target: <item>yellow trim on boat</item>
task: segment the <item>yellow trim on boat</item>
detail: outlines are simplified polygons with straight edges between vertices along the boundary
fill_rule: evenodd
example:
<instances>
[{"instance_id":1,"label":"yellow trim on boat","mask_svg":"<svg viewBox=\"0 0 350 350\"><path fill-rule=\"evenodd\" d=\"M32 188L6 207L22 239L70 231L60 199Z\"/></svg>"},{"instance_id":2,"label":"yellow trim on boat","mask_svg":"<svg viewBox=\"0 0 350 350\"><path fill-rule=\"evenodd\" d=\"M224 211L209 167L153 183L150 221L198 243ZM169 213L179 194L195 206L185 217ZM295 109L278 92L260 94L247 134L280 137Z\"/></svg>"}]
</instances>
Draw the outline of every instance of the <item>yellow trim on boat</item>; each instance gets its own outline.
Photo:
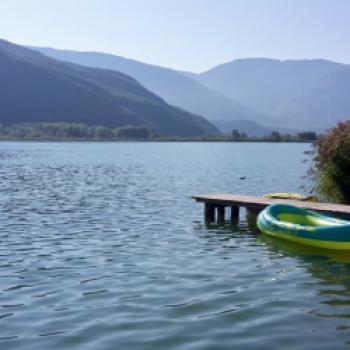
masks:
<instances>
[{"instance_id":1,"label":"yellow trim on boat","mask_svg":"<svg viewBox=\"0 0 350 350\"><path fill-rule=\"evenodd\" d=\"M285 232L265 230L264 233L270 236L272 236L280 239L284 239L289 241L292 242L306 245L320 248L329 249L346 250L350 250L350 242L323 241L316 239L309 239L301 237L298 237L294 235L286 234Z\"/></svg>"}]
</instances>

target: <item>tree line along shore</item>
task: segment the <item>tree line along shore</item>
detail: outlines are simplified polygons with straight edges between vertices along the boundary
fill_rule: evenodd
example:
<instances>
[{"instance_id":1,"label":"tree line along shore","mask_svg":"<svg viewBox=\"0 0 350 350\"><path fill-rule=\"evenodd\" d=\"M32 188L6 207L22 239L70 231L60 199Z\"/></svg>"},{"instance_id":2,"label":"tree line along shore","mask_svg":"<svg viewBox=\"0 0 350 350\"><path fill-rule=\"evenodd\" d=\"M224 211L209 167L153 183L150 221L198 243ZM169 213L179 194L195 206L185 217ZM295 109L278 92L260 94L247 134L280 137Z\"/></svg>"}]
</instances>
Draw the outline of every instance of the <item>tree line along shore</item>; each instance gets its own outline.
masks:
<instances>
[{"instance_id":1,"label":"tree line along shore","mask_svg":"<svg viewBox=\"0 0 350 350\"><path fill-rule=\"evenodd\" d=\"M78 123L31 123L5 124L0 124L0 140L36 140L59 141L74 140L85 141L108 141L131 140L156 141L270 141L281 142L285 141L296 142L305 142L317 140L318 135L314 132L310 131L300 132L296 134L280 133L274 130L270 135L260 136L252 136L235 129L229 134L210 136L186 137L181 137L165 135L160 135L152 129L145 126L125 126L117 128L110 128L102 126L94 126Z\"/></svg>"}]
</instances>

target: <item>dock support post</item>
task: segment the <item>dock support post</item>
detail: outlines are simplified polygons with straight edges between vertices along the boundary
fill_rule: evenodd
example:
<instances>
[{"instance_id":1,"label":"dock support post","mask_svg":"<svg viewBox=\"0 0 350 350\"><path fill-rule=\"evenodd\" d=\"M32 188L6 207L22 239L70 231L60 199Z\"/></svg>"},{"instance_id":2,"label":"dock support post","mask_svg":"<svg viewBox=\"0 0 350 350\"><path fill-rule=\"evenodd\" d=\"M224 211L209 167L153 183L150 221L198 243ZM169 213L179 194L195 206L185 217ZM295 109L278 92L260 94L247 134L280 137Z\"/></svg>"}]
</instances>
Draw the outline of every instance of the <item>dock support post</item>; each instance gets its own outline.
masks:
<instances>
[{"instance_id":1,"label":"dock support post","mask_svg":"<svg viewBox=\"0 0 350 350\"><path fill-rule=\"evenodd\" d=\"M217 219L218 223L224 223L225 221L225 207L223 206L218 206L217 209Z\"/></svg>"},{"instance_id":2,"label":"dock support post","mask_svg":"<svg viewBox=\"0 0 350 350\"><path fill-rule=\"evenodd\" d=\"M205 203L204 206L204 211L205 221L209 223L214 222L215 220L215 206L212 205L208 203Z\"/></svg>"},{"instance_id":3,"label":"dock support post","mask_svg":"<svg viewBox=\"0 0 350 350\"><path fill-rule=\"evenodd\" d=\"M234 221L239 219L239 208L240 210L239 206L231 206L231 221Z\"/></svg>"},{"instance_id":4,"label":"dock support post","mask_svg":"<svg viewBox=\"0 0 350 350\"><path fill-rule=\"evenodd\" d=\"M247 214L256 216L260 213L261 209L259 209L252 207L247 207L246 210Z\"/></svg>"}]
</instances>

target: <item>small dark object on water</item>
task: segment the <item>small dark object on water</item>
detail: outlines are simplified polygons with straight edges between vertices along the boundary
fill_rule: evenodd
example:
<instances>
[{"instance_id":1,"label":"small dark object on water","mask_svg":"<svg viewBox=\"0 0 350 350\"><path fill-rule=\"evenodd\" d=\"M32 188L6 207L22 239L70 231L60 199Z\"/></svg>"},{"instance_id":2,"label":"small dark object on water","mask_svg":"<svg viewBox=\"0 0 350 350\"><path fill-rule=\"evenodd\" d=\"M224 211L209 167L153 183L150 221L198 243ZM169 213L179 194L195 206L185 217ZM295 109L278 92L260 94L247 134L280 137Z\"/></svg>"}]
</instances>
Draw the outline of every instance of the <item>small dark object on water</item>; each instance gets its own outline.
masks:
<instances>
[{"instance_id":1,"label":"small dark object on water","mask_svg":"<svg viewBox=\"0 0 350 350\"><path fill-rule=\"evenodd\" d=\"M246 176L242 176L241 178L240 176L240 180L245 180L246 178Z\"/></svg>"}]
</instances>

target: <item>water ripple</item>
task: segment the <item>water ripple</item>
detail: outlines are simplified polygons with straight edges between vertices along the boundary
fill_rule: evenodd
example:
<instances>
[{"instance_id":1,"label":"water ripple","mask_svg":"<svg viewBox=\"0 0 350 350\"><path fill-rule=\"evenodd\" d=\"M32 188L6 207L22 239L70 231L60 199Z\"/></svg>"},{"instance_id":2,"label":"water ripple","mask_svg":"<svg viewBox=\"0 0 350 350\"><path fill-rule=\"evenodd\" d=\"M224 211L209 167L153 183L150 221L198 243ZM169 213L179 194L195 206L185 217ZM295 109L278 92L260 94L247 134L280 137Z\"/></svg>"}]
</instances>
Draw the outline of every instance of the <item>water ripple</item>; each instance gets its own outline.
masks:
<instances>
[{"instance_id":1,"label":"water ripple","mask_svg":"<svg viewBox=\"0 0 350 350\"><path fill-rule=\"evenodd\" d=\"M190 199L191 194L210 191L260 194L266 191L298 191L300 177L306 170L302 160L306 145L296 144L140 143L11 143L1 142L0 150L0 349L143 349L250 349L265 348L302 349L341 349L349 344L350 312L350 271L349 258L315 251L308 251L258 235L242 213L239 222L205 226L202 219L202 208ZM249 175L243 184L236 176L240 173Z\"/></svg>"}]
</instances>

